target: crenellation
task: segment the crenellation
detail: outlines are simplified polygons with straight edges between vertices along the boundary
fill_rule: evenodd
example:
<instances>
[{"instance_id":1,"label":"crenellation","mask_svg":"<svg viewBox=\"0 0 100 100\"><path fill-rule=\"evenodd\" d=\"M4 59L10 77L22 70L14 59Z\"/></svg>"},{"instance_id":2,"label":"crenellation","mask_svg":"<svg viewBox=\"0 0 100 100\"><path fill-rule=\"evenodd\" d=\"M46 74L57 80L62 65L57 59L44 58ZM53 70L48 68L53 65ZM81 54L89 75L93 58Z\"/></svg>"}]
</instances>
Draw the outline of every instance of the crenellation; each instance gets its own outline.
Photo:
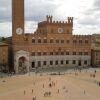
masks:
<instances>
[{"instance_id":1,"label":"crenellation","mask_svg":"<svg viewBox=\"0 0 100 100\"><path fill-rule=\"evenodd\" d=\"M68 17L68 24L73 24L73 17Z\"/></svg>"},{"instance_id":2,"label":"crenellation","mask_svg":"<svg viewBox=\"0 0 100 100\"><path fill-rule=\"evenodd\" d=\"M66 22L64 21L53 21L53 16L49 15L47 15L46 18L47 19L46 22L52 24L50 23L55 24L69 25L72 24L73 26L73 17L68 17L67 21Z\"/></svg>"},{"instance_id":3,"label":"crenellation","mask_svg":"<svg viewBox=\"0 0 100 100\"><path fill-rule=\"evenodd\" d=\"M53 16L47 15L46 18L47 18L47 22L53 23L52 22L52 20Z\"/></svg>"}]
</instances>

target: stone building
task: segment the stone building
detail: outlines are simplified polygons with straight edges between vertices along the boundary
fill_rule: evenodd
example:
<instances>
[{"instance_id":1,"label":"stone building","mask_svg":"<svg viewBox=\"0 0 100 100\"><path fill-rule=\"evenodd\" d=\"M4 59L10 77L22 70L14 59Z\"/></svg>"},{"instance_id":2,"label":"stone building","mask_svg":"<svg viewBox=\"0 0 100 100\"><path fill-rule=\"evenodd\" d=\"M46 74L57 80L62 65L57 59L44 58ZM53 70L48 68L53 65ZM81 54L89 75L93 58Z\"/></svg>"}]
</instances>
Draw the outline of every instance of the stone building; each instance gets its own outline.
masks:
<instances>
[{"instance_id":1,"label":"stone building","mask_svg":"<svg viewBox=\"0 0 100 100\"><path fill-rule=\"evenodd\" d=\"M8 44L1 42L0 43L0 71L8 71Z\"/></svg>"},{"instance_id":2,"label":"stone building","mask_svg":"<svg viewBox=\"0 0 100 100\"><path fill-rule=\"evenodd\" d=\"M57 67L86 67L90 66L91 62L91 36L89 35L73 35L73 17L67 17L69 18L65 20L67 21L60 22L62 21L53 21L53 16L46 16L46 19L43 21L38 23L38 27L36 31L36 32L29 34L25 33L24 30L24 0L12 0L12 42L14 57L14 68L16 72L16 73L27 72L33 69L38 68Z\"/></svg>"},{"instance_id":3,"label":"stone building","mask_svg":"<svg viewBox=\"0 0 100 100\"><path fill-rule=\"evenodd\" d=\"M92 66L95 67L100 67L100 34L93 34L92 36L91 49L91 56L92 60L91 58L92 62L91 60L92 63Z\"/></svg>"}]
</instances>

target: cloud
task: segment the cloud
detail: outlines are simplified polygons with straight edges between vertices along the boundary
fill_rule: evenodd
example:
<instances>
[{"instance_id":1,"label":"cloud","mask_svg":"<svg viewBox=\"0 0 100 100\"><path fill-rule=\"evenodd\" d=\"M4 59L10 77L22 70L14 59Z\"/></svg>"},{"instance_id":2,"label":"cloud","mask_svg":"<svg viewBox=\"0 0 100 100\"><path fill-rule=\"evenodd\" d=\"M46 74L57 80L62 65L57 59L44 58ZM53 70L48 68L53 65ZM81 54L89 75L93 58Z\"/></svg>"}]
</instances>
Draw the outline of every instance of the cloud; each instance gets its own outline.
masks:
<instances>
[{"instance_id":1,"label":"cloud","mask_svg":"<svg viewBox=\"0 0 100 100\"><path fill-rule=\"evenodd\" d=\"M25 12L26 20L27 20L31 21L29 20L39 21L43 20L47 14L49 14L54 15L55 13L56 8L57 10L58 4L54 1L56 0L34 0L34 2L33 4L33 0L26 0L25 3Z\"/></svg>"},{"instance_id":2,"label":"cloud","mask_svg":"<svg viewBox=\"0 0 100 100\"><path fill-rule=\"evenodd\" d=\"M53 20L61 20L66 21L68 16L70 16L74 17L74 33L79 33L77 34L83 33L87 33L100 32L99 28L100 26L100 0L91 0L90 2L87 0L54 0L25 0L25 28L26 32L33 33L34 29L35 31L37 27L37 23L46 19L46 17L45 16L49 14L54 16ZM0 0L0 35L7 36L6 34L11 35L12 32L11 27L12 29L11 22L11 3L12 5L11 1L13 0ZM84 26L84 30L83 28Z\"/></svg>"},{"instance_id":3,"label":"cloud","mask_svg":"<svg viewBox=\"0 0 100 100\"><path fill-rule=\"evenodd\" d=\"M79 32L84 34L85 33L89 34L87 33L91 34L100 32L100 28L99 30L100 24L100 0L93 0L93 2L91 2L91 6L81 12L81 16L76 19L75 23L76 27L75 25L75 31L73 32L78 33Z\"/></svg>"},{"instance_id":4,"label":"cloud","mask_svg":"<svg viewBox=\"0 0 100 100\"><path fill-rule=\"evenodd\" d=\"M95 19L95 17L91 16L85 16L83 19L79 20L79 24L86 25L88 26L89 25L95 26L93 25L99 25L100 22L99 19Z\"/></svg>"},{"instance_id":5,"label":"cloud","mask_svg":"<svg viewBox=\"0 0 100 100\"><path fill-rule=\"evenodd\" d=\"M12 27L9 26L12 26L12 23L8 21L9 22L5 21L7 22L0 23L0 36L4 36L7 37L12 35L12 31L11 33Z\"/></svg>"},{"instance_id":6,"label":"cloud","mask_svg":"<svg viewBox=\"0 0 100 100\"><path fill-rule=\"evenodd\" d=\"M11 0L0 0L0 22L3 21L1 22L6 21L11 21Z\"/></svg>"},{"instance_id":7,"label":"cloud","mask_svg":"<svg viewBox=\"0 0 100 100\"><path fill-rule=\"evenodd\" d=\"M38 22L34 21L27 21L25 22L26 26L25 24L25 29L26 33L34 33L34 31L36 31L37 26Z\"/></svg>"},{"instance_id":8,"label":"cloud","mask_svg":"<svg viewBox=\"0 0 100 100\"><path fill-rule=\"evenodd\" d=\"M94 0L94 6L96 10L100 10L100 0Z\"/></svg>"}]
</instances>

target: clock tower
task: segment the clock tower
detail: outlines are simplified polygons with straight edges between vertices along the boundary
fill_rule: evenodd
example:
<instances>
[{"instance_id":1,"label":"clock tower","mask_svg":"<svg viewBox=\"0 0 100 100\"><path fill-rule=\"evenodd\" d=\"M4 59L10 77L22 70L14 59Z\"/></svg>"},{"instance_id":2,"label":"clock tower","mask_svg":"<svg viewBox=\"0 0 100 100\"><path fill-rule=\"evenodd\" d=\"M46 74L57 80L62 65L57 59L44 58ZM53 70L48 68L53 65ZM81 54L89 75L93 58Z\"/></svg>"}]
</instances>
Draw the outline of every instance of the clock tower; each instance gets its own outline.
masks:
<instances>
[{"instance_id":1,"label":"clock tower","mask_svg":"<svg viewBox=\"0 0 100 100\"><path fill-rule=\"evenodd\" d=\"M18 38L19 39L21 39L23 37L24 31L24 0L12 0L12 35L13 43L19 42Z\"/></svg>"}]
</instances>

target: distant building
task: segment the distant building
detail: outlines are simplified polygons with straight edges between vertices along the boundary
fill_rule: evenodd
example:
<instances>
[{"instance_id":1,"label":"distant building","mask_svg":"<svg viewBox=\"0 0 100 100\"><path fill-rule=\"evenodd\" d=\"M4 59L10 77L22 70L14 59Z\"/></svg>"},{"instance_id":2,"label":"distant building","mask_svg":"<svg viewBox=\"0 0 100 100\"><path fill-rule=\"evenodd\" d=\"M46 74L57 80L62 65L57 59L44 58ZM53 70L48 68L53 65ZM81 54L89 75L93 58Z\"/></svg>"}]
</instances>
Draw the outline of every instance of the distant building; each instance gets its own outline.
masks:
<instances>
[{"instance_id":1,"label":"distant building","mask_svg":"<svg viewBox=\"0 0 100 100\"><path fill-rule=\"evenodd\" d=\"M0 43L0 71L8 71L8 44L1 42Z\"/></svg>"},{"instance_id":2,"label":"distant building","mask_svg":"<svg viewBox=\"0 0 100 100\"><path fill-rule=\"evenodd\" d=\"M82 35L84 36L78 35L73 35L73 17L68 17L68 18L65 22L57 21L53 21L53 17L51 16L47 16L45 21L38 23L38 27L36 31L32 34L25 34L24 29L24 0L13 0L12 3L12 42L14 58L14 68L16 72L16 73L27 72L33 69L38 68L57 67L61 67L65 66L66 68L69 67L87 67L91 65L91 36L89 35Z\"/></svg>"},{"instance_id":3,"label":"distant building","mask_svg":"<svg viewBox=\"0 0 100 100\"><path fill-rule=\"evenodd\" d=\"M92 62L92 66L95 67L100 67L100 34L93 34L92 37L91 47L92 53L92 60L91 58Z\"/></svg>"}]
</instances>

